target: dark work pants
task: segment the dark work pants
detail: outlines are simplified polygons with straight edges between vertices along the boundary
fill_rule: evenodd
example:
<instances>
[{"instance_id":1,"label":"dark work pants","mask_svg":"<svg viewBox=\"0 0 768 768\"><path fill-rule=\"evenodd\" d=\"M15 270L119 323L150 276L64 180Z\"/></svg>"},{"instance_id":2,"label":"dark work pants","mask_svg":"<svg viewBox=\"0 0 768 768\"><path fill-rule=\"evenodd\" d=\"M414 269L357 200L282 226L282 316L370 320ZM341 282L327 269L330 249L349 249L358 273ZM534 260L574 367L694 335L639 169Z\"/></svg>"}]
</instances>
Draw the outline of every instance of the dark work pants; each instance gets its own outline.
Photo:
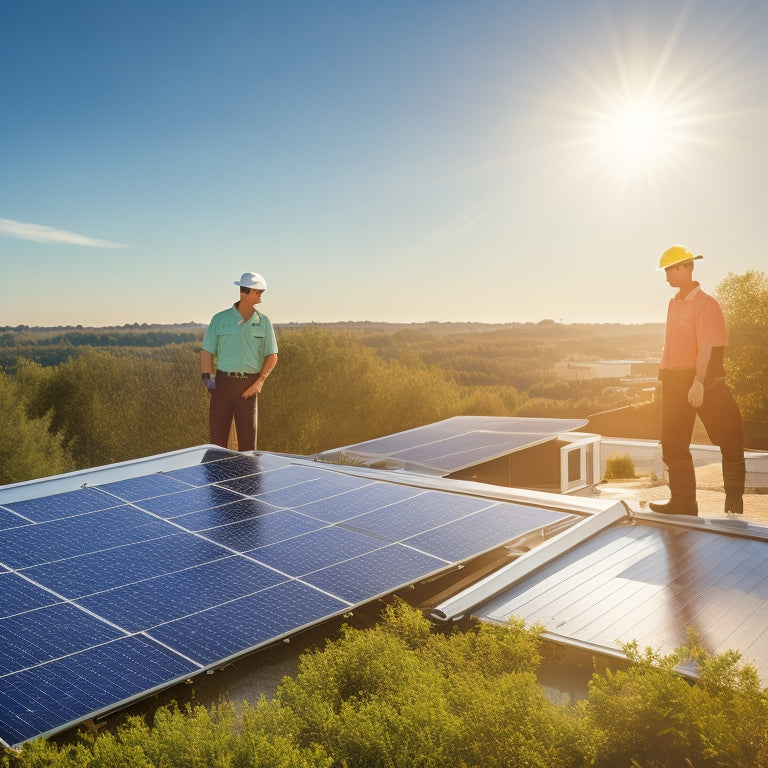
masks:
<instances>
[{"instance_id":1,"label":"dark work pants","mask_svg":"<svg viewBox=\"0 0 768 768\"><path fill-rule=\"evenodd\" d=\"M250 375L244 378L232 377L220 373L216 378L216 387L211 394L209 408L210 443L227 448L232 421L234 417L239 452L255 450L256 442L258 403L258 396L244 399L241 394L253 384L258 374Z\"/></svg>"},{"instance_id":2,"label":"dark work pants","mask_svg":"<svg viewBox=\"0 0 768 768\"><path fill-rule=\"evenodd\" d=\"M682 501L695 501L696 485L694 468L690 447L697 410L688 403L687 396L696 374L693 370L664 371L662 379L662 448L663 460L669 471L671 496ZM743 429L740 411L728 387L721 378L705 386L704 400L697 412L711 441L721 449L725 492L742 495L744 491L745 469L743 442Z\"/></svg>"}]
</instances>

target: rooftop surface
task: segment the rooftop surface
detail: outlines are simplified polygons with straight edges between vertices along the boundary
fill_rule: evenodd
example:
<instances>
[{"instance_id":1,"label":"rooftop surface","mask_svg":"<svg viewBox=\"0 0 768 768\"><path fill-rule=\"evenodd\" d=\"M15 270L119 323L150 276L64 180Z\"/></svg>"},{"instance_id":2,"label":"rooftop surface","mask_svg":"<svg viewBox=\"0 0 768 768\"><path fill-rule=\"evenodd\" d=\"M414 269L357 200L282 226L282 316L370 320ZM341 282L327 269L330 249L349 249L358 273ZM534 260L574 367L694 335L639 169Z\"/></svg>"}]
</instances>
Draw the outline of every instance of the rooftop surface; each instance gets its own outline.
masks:
<instances>
[{"instance_id":1,"label":"rooftop surface","mask_svg":"<svg viewBox=\"0 0 768 768\"><path fill-rule=\"evenodd\" d=\"M600 498L622 500L634 511L650 511L647 506L649 501L663 501L669 498L669 487L662 482L653 482L648 476L631 480L618 480L600 484L594 490ZM700 516L711 518L725 517L724 510L725 493L723 489L722 468L719 462L696 467L697 489L697 498ZM744 521L768 526L768 493L747 493L744 497Z\"/></svg>"}]
</instances>

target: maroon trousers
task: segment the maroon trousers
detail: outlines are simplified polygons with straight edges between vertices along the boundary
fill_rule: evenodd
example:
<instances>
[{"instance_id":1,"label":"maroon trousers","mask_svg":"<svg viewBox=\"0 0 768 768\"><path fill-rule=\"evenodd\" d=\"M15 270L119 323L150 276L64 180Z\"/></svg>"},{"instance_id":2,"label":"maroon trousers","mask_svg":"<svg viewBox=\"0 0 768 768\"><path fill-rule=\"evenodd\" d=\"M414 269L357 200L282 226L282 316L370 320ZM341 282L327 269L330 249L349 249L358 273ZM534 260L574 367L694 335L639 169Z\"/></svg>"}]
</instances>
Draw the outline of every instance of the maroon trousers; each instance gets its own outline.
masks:
<instances>
[{"instance_id":1,"label":"maroon trousers","mask_svg":"<svg viewBox=\"0 0 768 768\"><path fill-rule=\"evenodd\" d=\"M211 394L209 406L209 423L211 444L227 448L233 417L235 424L239 452L255 450L256 444L258 405L258 396L243 398L242 393L253 384L258 375L255 373L246 377L231 377L220 372L216 377L216 386Z\"/></svg>"}]
</instances>

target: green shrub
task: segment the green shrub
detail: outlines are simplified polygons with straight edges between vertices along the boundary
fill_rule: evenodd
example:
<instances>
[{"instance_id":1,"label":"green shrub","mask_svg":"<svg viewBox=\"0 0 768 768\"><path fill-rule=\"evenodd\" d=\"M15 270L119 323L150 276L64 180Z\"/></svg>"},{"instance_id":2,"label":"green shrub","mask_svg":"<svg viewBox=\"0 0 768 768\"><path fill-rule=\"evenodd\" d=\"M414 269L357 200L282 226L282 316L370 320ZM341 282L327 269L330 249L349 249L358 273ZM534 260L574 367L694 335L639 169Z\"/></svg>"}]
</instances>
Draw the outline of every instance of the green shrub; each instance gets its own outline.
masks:
<instances>
[{"instance_id":1,"label":"green shrub","mask_svg":"<svg viewBox=\"0 0 768 768\"><path fill-rule=\"evenodd\" d=\"M635 477L635 472L633 460L628 454L623 455L611 454L606 461L605 480L622 479L631 479Z\"/></svg>"},{"instance_id":2,"label":"green shrub","mask_svg":"<svg viewBox=\"0 0 768 768\"><path fill-rule=\"evenodd\" d=\"M6 753L0 760L2 768L380 768L508 768L691 768L768 768L768 698L753 667L742 664L738 653L707 655L693 634L682 649L663 657L649 650L641 654L633 643L624 648L630 662L626 669L593 676L586 700L575 705L555 705L547 699L535 675L539 662L540 629L513 620L508 627L479 625L463 632L454 627L438 631L417 611L397 601L386 608L380 625L362 631L347 627L322 650L303 654L296 677L284 679L274 699L243 705L239 712L228 701L212 707L164 707L155 712L152 724L143 718L131 718L115 732L82 735L79 742L59 747L43 740L26 745L19 754ZM694 682L679 676L674 667L692 658L699 664L700 678Z\"/></svg>"}]
</instances>

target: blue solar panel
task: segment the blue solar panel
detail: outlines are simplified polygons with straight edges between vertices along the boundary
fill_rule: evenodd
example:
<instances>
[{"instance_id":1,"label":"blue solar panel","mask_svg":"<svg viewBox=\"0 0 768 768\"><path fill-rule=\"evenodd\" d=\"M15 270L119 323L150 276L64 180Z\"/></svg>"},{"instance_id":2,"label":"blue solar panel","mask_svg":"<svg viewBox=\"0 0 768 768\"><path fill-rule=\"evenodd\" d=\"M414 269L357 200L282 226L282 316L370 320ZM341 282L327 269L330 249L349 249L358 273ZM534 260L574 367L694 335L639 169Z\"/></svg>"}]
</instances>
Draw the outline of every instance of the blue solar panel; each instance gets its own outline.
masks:
<instances>
[{"instance_id":1,"label":"blue solar panel","mask_svg":"<svg viewBox=\"0 0 768 768\"><path fill-rule=\"evenodd\" d=\"M0 733L7 744L19 744L40 735L60 729L64 725L80 721L119 702L127 701L174 680L182 680L200 670L196 665L149 639L139 635L124 638L105 644L92 647L77 654L24 670L11 676L0 677Z\"/></svg>"},{"instance_id":2,"label":"blue solar panel","mask_svg":"<svg viewBox=\"0 0 768 768\"><path fill-rule=\"evenodd\" d=\"M172 520L175 524L189 531L195 532L243 521L278 511L278 508L255 499L243 498L238 501L210 509L177 516Z\"/></svg>"},{"instance_id":3,"label":"blue solar panel","mask_svg":"<svg viewBox=\"0 0 768 768\"><path fill-rule=\"evenodd\" d=\"M379 539L335 526L324 528L284 541L247 552L254 559L278 569L292 576L300 576L380 548L386 544Z\"/></svg>"},{"instance_id":4,"label":"blue solar panel","mask_svg":"<svg viewBox=\"0 0 768 768\"><path fill-rule=\"evenodd\" d=\"M61 600L56 596L12 572L4 571L0 573L0 594L2 598L0 602L0 617L5 617L53 604Z\"/></svg>"},{"instance_id":5,"label":"blue solar panel","mask_svg":"<svg viewBox=\"0 0 768 768\"><path fill-rule=\"evenodd\" d=\"M165 524L132 507L124 506L81 515L70 518L5 530L0 538L0 561L14 568L21 568L76 556L127 543L142 541L166 535L170 532Z\"/></svg>"},{"instance_id":6,"label":"blue solar panel","mask_svg":"<svg viewBox=\"0 0 768 768\"><path fill-rule=\"evenodd\" d=\"M324 526L322 522L289 510L282 510L271 514L232 524L206 530L200 534L207 538L240 553L246 552L252 549L292 538Z\"/></svg>"},{"instance_id":7,"label":"blue solar panel","mask_svg":"<svg viewBox=\"0 0 768 768\"><path fill-rule=\"evenodd\" d=\"M178 533L147 541L116 547L106 550L24 569L23 575L68 599L73 599L213 561L231 555L226 549L190 534Z\"/></svg>"},{"instance_id":8,"label":"blue solar panel","mask_svg":"<svg viewBox=\"0 0 768 768\"><path fill-rule=\"evenodd\" d=\"M562 520L562 514L545 509L529 507L513 504L502 504L482 510L475 515L457 520L436 529L406 539L404 543L427 553L452 561L462 561L475 553L484 551L496 545L500 540L509 541L539 527L544 527Z\"/></svg>"},{"instance_id":9,"label":"blue solar panel","mask_svg":"<svg viewBox=\"0 0 768 768\"><path fill-rule=\"evenodd\" d=\"M51 606L5 618L0 621L0 646L3 650L0 660L0 677L11 672L17 672L53 659L68 655L119 637L124 633L71 604L59 603Z\"/></svg>"},{"instance_id":10,"label":"blue solar panel","mask_svg":"<svg viewBox=\"0 0 768 768\"><path fill-rule=\"evenodd\" d=\"M189 488L189 484L180 481L162 474L156 474L118 481L101 486L102 490L124 501L135 501L168 494Z\"/></svg>"},{"instance_id":11,"label":"blue solar panel","mask_svg":"<svg viewBox=\"0 0 768 768\"><path fill-rule=\"evenodd\" d=\"M354 604L364 602L385 594L419 579L425 573L433 573L444 569L449 563L398 544L394 544L326 568L304 577L305 582L336 595Z\"/></svg>"},{"instance_id":12,"label":"blue solar panel","mask_svg":"<svg viewBox=\"0 0 768 768\"><path fill-rule=\"evenodd\" d=\"M491 502L473 497L465 496L450 496L450 504L442 492L429 492L382 508L355 518L343 524L355 530L380 536L390 541L397 541L476 512L489 506Z\"/></svg>"},{"instance_id":13,"label":"blue solar panel","mask_svg":"<svg viewBox=\"0 0 768 768\"><path fill-rule=\"evenodd\" d=\"M86 609L131 632L140 632L160 624L257 592L286 579L274 570L239 557L230 557L103 592L80 599L78 603Z\"/></svg>"},{"instance_id":14,"label":"blue solar panel","mask_svg":"<svg viewBox=\"0 0 768 768\"><path fill-rule=\"evenodd\" d=\"M258 496L322 477L324 475L311 467L291 465L285 465L280 468L221 482L220 485L245 495Z\"/></svg>"},{"instance_id":15,"label":"blue solar panel","mask_svg":"<svg viewBox=\"0 0 768 768\"><path fill-rule=\"evenodd\" d=\"M263 591L151 630L151 636L204 665L209 665L311 625L323 619L340 613L349 608L349 604L297 581L288 581Z\"/></svg>"},{"instance_id":16,"label":"blue solar panel","mask_svg":"<svg viewBox=\"0 0 768 768\"><path fill-rule=\"evenodd\" d=\"M378 483L371 483L365 486L336 495L330 498L301 505L298 509L304 514L311 516L330 523L338 523L390 505L402 500L416 497L424 493L423 489L413 487Z\"/></svg>"},{"instance_id":17,"label":"blue solar panel","mask_svg":"<svg viewBox=\"0 0 768 768\"><path fill-rule=\"evenodd\" d=\"M6 509L0 508L0 530L15 527L22 525L29 524L30 520L12 512Z\"/></svg>"},{"instance_id":18,"label":"blue solar panel","mask_svg":"<svg viewBox=\"0 0 768 768\"><path fill-rule=\"evenodd\" d=\"M394 460L405 466L444 475L478 464L486 462L545 440L554 440L559 433L578 429L588 423L582 419L542 419L519 417L495 417L457 416L450 419L323 453L319 458L332 463L337 462L341 454L357 458L363 463L373 466L385 459Z\"/></svg>"},{"instance_id":19,"label":"blue solar panel","mask_svg":"<svg viewBox=\"0 0 768 768\"><path fill-rule=\"evenodd\" d=\"M60 519L117 506L121 503L94 489L87 488L66 493L39 498L4 504L4 506L34 522L42 522Z\"/></svg>"},{"instance_id":20,"label":"blue solar panel","mask_svg":"<svg viewBox=\"0 0 768 768\"><path fill-rule=\"evenodd\" d=\"M164 496L151 498L135 502L138 507L165 519L169 519L195 511L209 509L240 500L241 496L233 492L215 485L210 485L177 492Z\"/></svg>"},{"instance_id":21,"label":"blue solar panel","mask_svg":"<svg viewBox=\"0 0 768 768\"><path fill-rule=\"evenodd\" d=\"M19 501L0 487L0 587L3 597L0 613L0 739L11 746L66 726L207 668L440 571L539 526L570 519L569 515L392 482L392 474L356 476L353 468L337 469L269 454L237 454L207 447L201 460L182 467L176 455L170 468L161 458L137 466L136 476L114 471L89 471L87 488Z\"/></svg>"}]
</instances>

